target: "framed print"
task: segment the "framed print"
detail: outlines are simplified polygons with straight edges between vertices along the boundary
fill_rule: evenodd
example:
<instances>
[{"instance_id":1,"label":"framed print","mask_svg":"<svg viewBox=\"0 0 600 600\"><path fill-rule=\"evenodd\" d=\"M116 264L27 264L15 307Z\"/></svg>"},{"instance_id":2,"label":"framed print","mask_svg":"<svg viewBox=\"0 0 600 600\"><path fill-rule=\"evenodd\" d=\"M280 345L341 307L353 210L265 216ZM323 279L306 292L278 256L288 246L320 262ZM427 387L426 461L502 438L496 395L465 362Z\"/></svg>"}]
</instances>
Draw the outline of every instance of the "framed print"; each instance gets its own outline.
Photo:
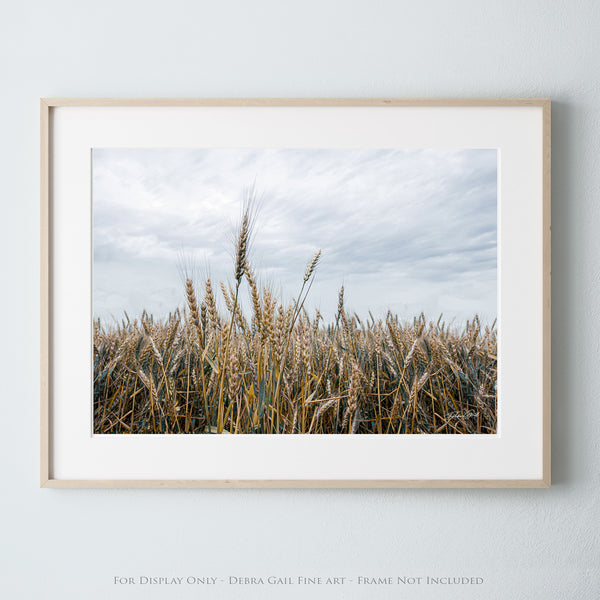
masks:
<instances>
[{"instance_id":1,"label":"framed print","mask_svg":"<svg viewBox=\"0 0 600 600\"><path fill-rule=\"evenodd\" d=\"M550 486L550 101L545 99L155 99L43 99L41 103L41 485L47 487L543 487Z\"/></svg>"}]
</instances>

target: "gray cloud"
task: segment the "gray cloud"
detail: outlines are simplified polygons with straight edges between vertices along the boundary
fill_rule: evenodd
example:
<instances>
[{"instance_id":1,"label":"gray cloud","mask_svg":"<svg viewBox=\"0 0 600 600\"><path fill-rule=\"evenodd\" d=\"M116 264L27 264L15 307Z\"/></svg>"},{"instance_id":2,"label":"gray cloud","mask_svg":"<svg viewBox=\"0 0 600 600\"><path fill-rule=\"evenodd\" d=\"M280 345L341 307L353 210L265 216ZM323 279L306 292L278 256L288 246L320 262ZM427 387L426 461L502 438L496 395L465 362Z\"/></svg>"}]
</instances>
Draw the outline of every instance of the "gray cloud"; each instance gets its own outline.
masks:
<instances>
[{"instance_id":1,"label":"gray cloud","mask_svg":"<svg viewBox=\"0 0 600 600\"><path fill-rule=\"evenodd\" d=\"M184 300L178 264L182 253L196 261L200 271L216 280L232 278L231 237L245 192L254 185L260 197L253 256L259 277L289 298L297 292L306 263L317 248L323 249L323 260L309 299L309 308L319 307L324 314L331 316L337 303L337 291L344 282L348 306L365 316L369 310L382 315L389 308L407 319L423 311L433 317L441 312L460 321L472 317L476 311L488 319L496 318L496 265L497 150L467 150L209 149L94 149L93 158L94 266L94 313L99 317L120 316L123 310L135 315L144 308L162 316Z\"/></svg>"}]
</instances>

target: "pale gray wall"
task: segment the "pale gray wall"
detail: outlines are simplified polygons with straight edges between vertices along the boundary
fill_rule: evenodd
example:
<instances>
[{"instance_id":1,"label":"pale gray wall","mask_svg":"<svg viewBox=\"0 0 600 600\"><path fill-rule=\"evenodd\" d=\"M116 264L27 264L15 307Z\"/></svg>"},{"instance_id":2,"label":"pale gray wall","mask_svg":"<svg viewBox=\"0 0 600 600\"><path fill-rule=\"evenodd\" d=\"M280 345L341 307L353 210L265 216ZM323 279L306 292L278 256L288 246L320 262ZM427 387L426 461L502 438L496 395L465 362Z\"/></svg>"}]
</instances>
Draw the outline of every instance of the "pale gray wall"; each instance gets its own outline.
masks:
<instances>
[{"instance_id":1,"label":"pale gray wall","mask_svg":"<svg viewBox=\"0 0 600 600\"><path fill-rule=\"evenodd\" d=\"M0 596L8 598L376 598L597 599L600 595L599 407L600 371L598 365L599 333L600 181L600 4L594 1L524 0L383 1L281 0L214 1L40 0L2 3L0 26L0 167L2 178L0 252L3 279L0 361L2 489L0 496ZM550 490L247 491L39 490L38 483L38 105L39 96L482 96L550 96L553 100L553 486ZM112 575L214 574L474 575L486 578L483 588L274 589L114 588Z\"/></svg>"}]
</instances>

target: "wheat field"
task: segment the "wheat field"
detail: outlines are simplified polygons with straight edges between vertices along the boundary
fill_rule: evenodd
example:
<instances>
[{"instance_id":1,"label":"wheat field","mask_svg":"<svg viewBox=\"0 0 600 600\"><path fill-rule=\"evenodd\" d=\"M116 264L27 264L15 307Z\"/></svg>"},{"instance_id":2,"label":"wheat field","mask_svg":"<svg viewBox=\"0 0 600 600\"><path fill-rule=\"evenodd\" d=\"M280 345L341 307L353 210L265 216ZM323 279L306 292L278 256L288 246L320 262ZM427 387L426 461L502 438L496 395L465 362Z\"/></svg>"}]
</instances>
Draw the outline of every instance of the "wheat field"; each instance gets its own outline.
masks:
<instances>
[{"instance_id":1,"label":"wheat field","mask_svg":"<svg viewBox=\"0 0 600 600\"><path fill-rule=\"evenodd\" d=\"M459 329L441 321L428 321L422 313L407 323L388 311L386 318L361 320L358 315L346 313L343 286L340 290L335 321L326 323L318 310L309 315L304 306L320 262L320 250L308 263L304 275L299 277L299 293L293 301L284 304L267 286L260 285L248 258L253 224L251 209L245 208L236 238L233 283L215 286L209 277L200 284L185 276L186 309L174 311L162 321L145 312L137 319L124 318L121 323L109 327L96 319L93 332L94 388L94 433L111 434L492 434L497 429L497 333L495 324L483 325L477 315ZM249 312L243 310L242 293L248 297Z\"/></svg>"}]
</instances>

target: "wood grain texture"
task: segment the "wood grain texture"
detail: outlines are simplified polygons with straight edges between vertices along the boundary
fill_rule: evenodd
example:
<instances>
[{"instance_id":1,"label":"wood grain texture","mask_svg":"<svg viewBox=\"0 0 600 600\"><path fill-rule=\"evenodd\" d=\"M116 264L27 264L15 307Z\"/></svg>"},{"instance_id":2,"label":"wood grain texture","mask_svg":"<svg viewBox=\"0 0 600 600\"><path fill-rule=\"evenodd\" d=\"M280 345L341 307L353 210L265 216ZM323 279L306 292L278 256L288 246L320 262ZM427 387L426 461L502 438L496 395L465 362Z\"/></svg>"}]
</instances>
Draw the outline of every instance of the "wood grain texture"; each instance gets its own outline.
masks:
<instances>
[{"instance_id":1,"label":"wood grain texture","mask_svg":"<svg viewBox=\"0 0 600 600\"><path fill-rule=\"evenodd\" d=\"M124 488L132 489L139 488L169 489L196 488L265 488L278 489L301 488L326 488L330 489L343 488L374 488L383 489L406 488L546 488L550 485L543 480L305 480L301 479L293 480L174 480L67 480L49 479L40 487L53 488Z\"/></svg>"},{"instance_id":2,"label":"wood grain texture","mask_svg":"<svg viewBox=\"0 0 600 600\"><path fill-rule=\"evenodd\" d=\"M40 486L46 488L327 488L548 488L551 481L551 101L546 98L513 98L503 99L428 98L408 99L386 98L177 98L45 98L41 100L40 123L41 127L40 178L41 191L40 212L40 407ZM63 107L200 107L204 106L229 107L477 107L537 107L542 109L543 119L543 200L542 214L543 238L543 338L542 342L543 362L543 469L541 479L529 480L508 479L504 480L306 480L63 480L52 478L51 427L51 364L50 359L51 329L50 310L51 300L51 121L53 108Z\"/></svg>"},{"instance_id":3,"label":"wood grain texture","mask_svg":"<svg viewBox=\"0 0 600 600\"><path fill-rule=\"evenodd\" d=\"M199 107L208 106L241 107L247 106L264 107L286 106L291 107L319 106L330 107L384 107L388 106L407 107L415 106L428 107L495 107L510 106L521 107L525 106L544 107L550 104L550 100L542 98L476 99L452 98L431 98L409 99L387 98L372 99L368 98L151 98L46 98L41 101L50 107L84 107L88 106L101 107Z\"/></svg>"},{"instance_id":4,"label":"wood grain texture","mask_svg":"<svg viewBox=\"0 0 600 600\"><path fill-rule=\"evenodd\" d=\"M542 311L543 325L543 383L543 481L549 487L551 483L551 104L550 100L545 100L542 105L543 111L543 205L542 213L543 225L543 307Z\"/></svg>"},{"instance_id":5,"label":"wood grain texture","mask_svg":"<svg viewBox=\"0 0 600 600\"><path fill-rule=\"evenodd\" d=\"M50 300L50 203L49 195L50 189L50 107L43 99L40 104L40 122L41 136L40 159L40 185L41 189L40 200L40 353L41 357L40 364L40 476L42 485L50 479L50 422L49 418L50 402L49 394L50 386Z\"/></svg>"}]
</instances>

